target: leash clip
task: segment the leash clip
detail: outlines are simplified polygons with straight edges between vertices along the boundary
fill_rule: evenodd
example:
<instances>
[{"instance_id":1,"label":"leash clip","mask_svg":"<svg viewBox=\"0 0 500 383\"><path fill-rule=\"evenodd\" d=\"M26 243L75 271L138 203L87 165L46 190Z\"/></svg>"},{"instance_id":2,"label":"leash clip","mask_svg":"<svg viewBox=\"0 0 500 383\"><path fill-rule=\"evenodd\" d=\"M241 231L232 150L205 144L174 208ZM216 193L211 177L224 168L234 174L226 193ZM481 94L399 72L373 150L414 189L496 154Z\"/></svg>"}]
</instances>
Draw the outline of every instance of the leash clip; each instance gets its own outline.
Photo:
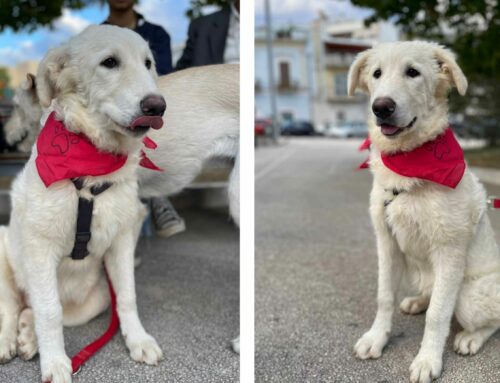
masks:
<instances>
[{"instance_id":1,"label":"leash clip","mask_svg":"<svg viewBox=\"0 0 500 383\"><path fill-rule=\"evenodd\" d=\"M489 210L500 209L500 197L496 196L489 196L487 200L487 205Z\"/></svg>"},{"instance_id":2,"label":"leash clip","mask_svg":"<svg viewBox=\"0 0 500 383\"><path fill-rule=\"evenodd\" d=\"M76 376L77 375L81 372L82 368L82 365L80 365L77 370L72 373L72 376Z\"/></svg>"}]
</instances>

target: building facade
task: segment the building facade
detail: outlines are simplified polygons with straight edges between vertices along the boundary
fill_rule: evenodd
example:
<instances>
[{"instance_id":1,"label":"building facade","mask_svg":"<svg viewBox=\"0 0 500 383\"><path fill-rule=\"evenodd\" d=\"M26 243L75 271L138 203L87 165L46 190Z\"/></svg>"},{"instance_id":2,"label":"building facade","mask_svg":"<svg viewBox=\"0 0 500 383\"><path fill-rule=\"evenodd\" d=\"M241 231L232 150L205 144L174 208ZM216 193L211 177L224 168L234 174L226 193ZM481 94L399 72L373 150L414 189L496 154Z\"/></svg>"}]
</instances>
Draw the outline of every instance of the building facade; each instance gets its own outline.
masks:
<instances>
[{"instance_id":1,"label":"building facade","mask_svg":"<svg viewBox=\"0 0 500 383\"><path fill-rule=\"evenodd\" d=\"M15 66L7 68L10 80L9 84L11 88L15 89L21 85L26 79L26 75L29 73L36 75L38 67L39 61L25 61L19 63Z\"/></svg>"},{"instance_id":2,"label":"building facade","mask_svg":"<svg viewBox=\"0 0 500 383\"><path fill-rule=\"evenodd\" d=\"M268 61L265 28L257 28L255 35L255 118L268 118L272 117L270 93L272 89L276 94L277 113L279 121L294 120L312 120L312 90L311 86L313 73L312 62L312 54L308 29L283 28L273 31L273 45L274 85L269 80Z\"/></svg>"}]
</instances>

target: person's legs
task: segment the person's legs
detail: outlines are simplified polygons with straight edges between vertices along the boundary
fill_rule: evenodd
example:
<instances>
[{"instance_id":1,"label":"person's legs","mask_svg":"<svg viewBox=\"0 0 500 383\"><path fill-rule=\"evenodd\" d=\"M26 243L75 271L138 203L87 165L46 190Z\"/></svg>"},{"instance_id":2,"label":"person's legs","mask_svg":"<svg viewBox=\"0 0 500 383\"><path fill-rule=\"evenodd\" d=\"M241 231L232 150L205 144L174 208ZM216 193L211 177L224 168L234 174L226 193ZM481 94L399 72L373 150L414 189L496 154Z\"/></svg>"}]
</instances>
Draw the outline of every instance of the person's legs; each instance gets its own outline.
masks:
<instances>
[{"instance_id":1,"label":"person's legs","mask_svg":"<svg viewBox=\"0 0 500 383\"><path fill-rule=\"evenodd\" d=\"M155 229L157 235L166 238L182 232L186 229L184 220L179 215L167 197L155 197L151 199L151 209L152 219Z\"/></svg>"}]
</instances>

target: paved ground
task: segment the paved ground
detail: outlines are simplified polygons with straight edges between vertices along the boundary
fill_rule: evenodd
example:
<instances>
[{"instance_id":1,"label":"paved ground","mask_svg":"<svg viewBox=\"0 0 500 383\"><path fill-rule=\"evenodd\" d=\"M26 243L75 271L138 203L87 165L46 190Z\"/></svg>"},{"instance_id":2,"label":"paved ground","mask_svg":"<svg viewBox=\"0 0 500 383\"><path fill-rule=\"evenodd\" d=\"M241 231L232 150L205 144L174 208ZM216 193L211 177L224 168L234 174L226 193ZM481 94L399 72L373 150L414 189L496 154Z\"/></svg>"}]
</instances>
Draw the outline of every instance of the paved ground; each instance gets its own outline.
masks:
<instances>
[{"instance_id":1,"label":"paved ground","mask_svg":"<svg viewBox=\"0 0 500 383\"><path fill-rule=\"evenodd\" d=\"M153 383L168 382L205 383L234 382L239 380L239 357L229 349L229 341L239 333L239 253L238 231L228 219L228 215L200 210L181 211L188 227L187 232L166 240L157 238L141 242L139 250L143 257L143 263L137 271L137 292L140 316L146 329L155 336L166 357L158 367L140 365L130 359L121 336L117 336L97 355L84 366L82 372L74 378L74 383ZM66 350L70 356L96 338L106 329L108 322L108 313L79 328L65 329ZM32 362L26 362L16 359L8 364L0 366L0 383L27 383L40 382L39 361L37 356Z\"/></svg>"},{"instance_id":2,"label":"paved ground","mask_svg":"<svg viewBox=\"0 0 500 383\"><path fill-rule=\"evenodd\" d=\"M374 361L359 361L352 356L352 348L356 340L371 325L376 309L376 258L374 237L367 213L371 176L368 171L354 172L355 167L367 156L356 152L357 143L316 138L285 141L279 148L261 147L256 153L256 382L329 382L392 383L409 381L408 368L417 352L423 334L424 316L409 317L399 313L395 314L393 335L381 359ZM440 382L447 383L500 382L500 334L496 334L479 354L473 357L460 357L453 352L449 341L444 356L444 373ZM500 235L500 213L491 213L496 231ZM500 195L500 187L490 187L490 192ZM457 332L458 325L453 323L452 336Z\"/></svg>"}]
</instances>

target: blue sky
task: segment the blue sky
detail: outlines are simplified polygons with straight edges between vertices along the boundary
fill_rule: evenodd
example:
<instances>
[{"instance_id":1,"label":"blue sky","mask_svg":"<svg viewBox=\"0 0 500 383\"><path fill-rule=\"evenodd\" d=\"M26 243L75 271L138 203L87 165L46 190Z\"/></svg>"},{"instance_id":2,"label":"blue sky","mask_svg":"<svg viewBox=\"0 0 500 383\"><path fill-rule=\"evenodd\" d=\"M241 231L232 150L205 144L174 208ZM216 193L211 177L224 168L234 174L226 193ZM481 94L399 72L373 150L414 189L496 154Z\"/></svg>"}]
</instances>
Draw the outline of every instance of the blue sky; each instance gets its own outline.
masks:
<instances>
[{"instance_id":1,"label":"blue sky","mask_svg":"<svg viewBox=\"0 0 500 383\"><path fill-rule=\"evenodd\" d=\"M56 20L52 31L47 28L40 28L32 33L23 32L14 34L10 29L0 33L0 66L11 66L23 61L41 59L48 49L58 45L69 37L79 32L91 23L100 23L107 17L108 11L107 7L96 4L79 11L64 10L63 16ZM141 0L136 8L149 21L164 27L170 34L174 45L183 43L187 36L187 31L189 22L185 15L190 0Z\"/></svg>"},{"instance_id":2,"label":"blue sky","mask_svg":"<svg viewBox=\"0 0 500 383\"><path fill-rule=\"evenodd\" d=\"M349 0L270 0L271 9L273 22L277 25L290 24L308 24L318 16L319 12L323 12L332 20L362 20L371 14L370 10L366 8L354 7ZM262 26L264 23L264 0L255 0L255 5L256 15L255 26Z\"/></svg>"},{"instance_id":3,"label":"blue sky","mask_svg":"<svg viewBox=\"0 0 500 383\"><path fill-rule=\"evenodd\" d=\"M26 60L40 60L48 49L59 44L80 31L91 23L101 23L107 16L107 6L94 5L79 11L64 10L63 16L54 23L54 31L47 28L41 28L30 34L25 32L17 33L7 30L0 34L0 66L10 66ZM349 0L271 0L274 24L307 24L317 17L319 11L326 13L332 20L339 19L361 20L370 14L369 10L353 6ZM182 44L186 39L189 20L184 16L190 0L141 0L137 8L149 21L161 25L170 33L173 45ZM263 25L263 18L264 0L255 0L256 20L256 26Z\"/></svg>"}]
</instances>

